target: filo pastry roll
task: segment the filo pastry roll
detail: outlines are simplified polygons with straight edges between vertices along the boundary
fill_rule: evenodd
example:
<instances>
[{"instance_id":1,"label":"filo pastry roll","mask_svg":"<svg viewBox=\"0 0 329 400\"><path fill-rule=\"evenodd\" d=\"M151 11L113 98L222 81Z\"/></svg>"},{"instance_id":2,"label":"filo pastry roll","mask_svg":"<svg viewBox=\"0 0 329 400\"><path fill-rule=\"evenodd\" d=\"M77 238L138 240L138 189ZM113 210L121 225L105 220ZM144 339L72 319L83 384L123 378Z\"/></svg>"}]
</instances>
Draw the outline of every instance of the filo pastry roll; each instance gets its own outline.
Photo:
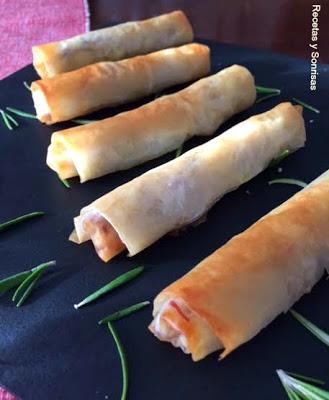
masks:
<instances>
[{"instance_id":1,"label":"filo pastry roll","mask_svg":"<svg viewBox=\"0 0 329 400\"><path fill-rule=\"evenodd\" d=\"M154 319L149 328L159 339L182 349L186 353L190 353L194 361L198 361L215 350L222 349L221 359L252 338L281 313L285 312L303 295L309 292L323 274L329 263L329 170L304 189L261 219L244 232L234 237L184 276L166 288L154 299Z\"/></svg>"},{"instance_id":2,"label":"filo pastry roll","mask_svg":"<svg viewBox=\"0 0 329 400\"><path fill-rule=\"evenodd\" d=\"M53 133L47 156L47 164L63 179L78 176L82 182L119 170L124 170L177 149L183 142L196 135L211 135L222 123L235 114L249 107L254 103L256 95L254 80L250 72L244 67L236 65L221 71L216 74L200 80L180 91L173 94L161 97L140 107L97 122Z\"/></svg>"},{"instance_id":3,"label":"filo pastry roll","mask_svg":"<svg viewBox=\"0 0 329 400\"><path fill-rule=\"evenodd\" d=\"M189 44L177 48L165 49L152 53L115 62L102 62L86 66L77 70L61 74L51 78L36 81L32 83L31 89L37 116L40 121L49 124L67 120L98 110L105 107L114 106L138 99L160 91L168 87L200 78L208 74L210 66L209 47L199 44Z\"/></svg>"},{"instance_id":4,"label":"filo pastry roll","mask_svg":"<svg viewBox=\"0 0 329 400\"><path fill-rule=\"evenodd\" d=\"M294 151L305 144L305 128L300 106L294 106L289 103L282 103L269 111L252 117L240 123L219 136L171 161L149 171L103 196L81 210L80 215L74 219L75 229L70 240L80 243L91 239L100 258L106 262L126 248L132 257L147 247L167 233L184 227L199 219L225 194L243 184L266 168L270 162L284 150Z\"/></svg>"},{"instance_id":5,"label":"filo pastry roll","mask_svg":"<svg viewBox=\"0 0 329 400\"><path fill-rule=\"evenodd\" d=\"M192 28L185 14L181 11L175 11L170 13L161 15L156 17L140 21L123 23L115 26L90 32L64 40L36 46L32 47L33 59L33 65L41 78L46 78L54 76L61 73L74 70L86 65L95 63L101 61L115 61L150 52L191 42L193 39L193 33Z\"/></svg>"}]
</instances>

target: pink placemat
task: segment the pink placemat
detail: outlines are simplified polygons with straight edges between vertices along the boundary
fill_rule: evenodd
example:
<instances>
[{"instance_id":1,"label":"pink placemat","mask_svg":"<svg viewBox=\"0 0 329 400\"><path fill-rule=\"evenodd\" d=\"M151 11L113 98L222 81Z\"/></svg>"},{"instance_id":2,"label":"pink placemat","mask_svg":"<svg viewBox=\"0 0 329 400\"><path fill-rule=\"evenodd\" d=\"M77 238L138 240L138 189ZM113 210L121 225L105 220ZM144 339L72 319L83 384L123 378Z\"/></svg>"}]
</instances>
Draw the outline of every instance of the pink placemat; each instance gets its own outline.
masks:
<instances>
[{"instance_id":1,"label":"pink placemat","mask_svg":"<svg viewBox=\"0 0 329 400\"><path fill-rule=\"evenodd\" d=\"M0 400L20 400L12 394L8 392L5 388L1 387L0 388Z\"/></svg>"},{"instance_id":2,"label":"pink placemat","mask_svg":"<svg viewBox=\"0 0 329 400\"><path fill-rule=\"evenodd\" d=\"M0 54L0 80L27 65L32 61L31 47L34 45L62 39L82 33L89 30L89 12L87 0L0 0L0 35L1 39Z\"/></svg>"}]
</instances>

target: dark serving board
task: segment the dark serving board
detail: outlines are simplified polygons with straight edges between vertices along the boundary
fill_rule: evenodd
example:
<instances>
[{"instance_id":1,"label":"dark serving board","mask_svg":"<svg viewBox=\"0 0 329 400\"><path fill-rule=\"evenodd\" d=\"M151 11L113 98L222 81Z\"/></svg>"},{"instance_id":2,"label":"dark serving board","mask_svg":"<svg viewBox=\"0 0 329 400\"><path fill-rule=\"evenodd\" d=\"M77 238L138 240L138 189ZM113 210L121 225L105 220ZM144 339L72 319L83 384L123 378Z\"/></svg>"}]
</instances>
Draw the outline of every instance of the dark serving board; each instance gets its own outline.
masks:
<instances>
[{"instance_id":1,"label":"dark serving board","mask_svg":"<svg viewBox=\"0 0 329 400\"><path fill-rule=\"evenodd\" d=\"M72 228L72 219L82 207L103 194L148 170L174 157L173 153L127 171L115 173L81 185L77 179L71 180L71 189L66 189L44 162L51 132L73 125L68 123L50 127L44 126L36 121L18 118L21 127L11 132L1 125L0 152L0 222L33 210L45 210L46 216L2 233L0 237L1 278L48 260L57 259L57 266L42 279L26 304L17 310L7 294L0 298L0 383L25 400L118 399L121 391L121 369L113 340L106 328L96 325L100 318L116 310L142 300L152 300L160 290L181 276L202 259L297 191L298 187L281 185L268 186L268 180L279 177L299 178L309 182L329 167L328 97L329 85L328 66L319 65L318 91L309 91L309 62L274 54L227 45L206 42L211 45L213 72L235 63L248 67L256 77L256 84L282 88L281 96L256 105L232 119L218 130L216 135L249 116L269 109L278 103L294 96L312 104L321 110L320 115L304 110L308 140L306 146L282 162L283 172L279 173L276 168L269 169L217 203L209 213L206 222L178 237L167 236L133 258L121 255L106 265L100 261L90 243L80 246L70 243L67 238ZM227 400L254 399L276 400L285 396L274 370L280 368L328 380L329 352L289 315L282 315L250 342L244 345L222 362L217 362L218 354L214 354L197 363L170 345L161 343L148 332L147 326L151 320L151 307L116 323L128 357L130 373L129 399L137 400L154 399L223 399ZM29 66L0 82L0 107L10 106L34 113L30 94L22 84L38 78ZM325 329L329 330L328 301L328 282L324 279L296 305L297 309ZM76 312L72 305L126 270L141 264L147 267L144 275L95 303ZM109 116L141 103L93 114L93 118ZM190 141L184 146L185 150L205 141L199 138Z\"/></svg>"}]
</instances>

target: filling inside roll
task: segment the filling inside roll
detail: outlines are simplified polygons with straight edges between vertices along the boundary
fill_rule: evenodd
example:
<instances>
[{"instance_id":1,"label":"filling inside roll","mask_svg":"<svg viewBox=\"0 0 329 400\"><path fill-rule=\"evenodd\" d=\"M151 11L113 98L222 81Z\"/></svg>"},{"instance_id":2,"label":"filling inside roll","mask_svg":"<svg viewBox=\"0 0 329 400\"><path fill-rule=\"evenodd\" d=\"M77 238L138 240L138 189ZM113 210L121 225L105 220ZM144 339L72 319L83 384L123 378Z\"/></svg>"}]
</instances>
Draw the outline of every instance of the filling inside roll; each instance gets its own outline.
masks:
<instances>
[{"instance_id":1,"label":"filling inside roll","mask_svg":"<svg viewBox=\"0 0 329 400\"><path fill-rule=\"evenodd\" d=\"M78 173L71 156L68 150L64 144L58 141L52 143L52 155L50 158L47 154L47 164L52 168L57 171L59 171L58 174L61 179L66 179L74 177L78 175Z\"/></svg>"},{"instance_id":2,"label":"filling inside roll","mask_svg":"<svg viewBox=\"0 0 329 400\"><path fill-rule=\"evenodd\" d=\"M83 236L82 240L78 239L79 235L77 235L75 231L71 234L70 239L75 242L81 241L92 240L93 244L98 255L105 263L126 249L125 245L109 222L101 215L95 212L89 212L84 215L81 221L81 228L83 231Z\"/></svg>"},{"instance_id":3,"label":"filling inside roll","mask_svg":"<svg viewBox=\"0 0 329 400\"><path fill-rule=\"evenodd\" d=\"M45 122L51 121L51 111L46 97L43 91L37 86L39 85L34 85L32 90L31 91L37 114L37 117L40 121Z\"/></svg>"},{"instance_id":4,"label":"filling inside roll","mask_svg":"<svg viewBox=\"0 0 329 400\"><path fill-rule=\"evenodd\" d=\"M152 322L149 327L151 331L156 337L162 341L169 342L174 346L180 348L185 354L191 354L194 361L198 361L207 355L224 347L218 338L214 334L205 321L204 321L196 314L180 299L166 299L162 304L156 313Z\"/></svg>"}]
</instances>

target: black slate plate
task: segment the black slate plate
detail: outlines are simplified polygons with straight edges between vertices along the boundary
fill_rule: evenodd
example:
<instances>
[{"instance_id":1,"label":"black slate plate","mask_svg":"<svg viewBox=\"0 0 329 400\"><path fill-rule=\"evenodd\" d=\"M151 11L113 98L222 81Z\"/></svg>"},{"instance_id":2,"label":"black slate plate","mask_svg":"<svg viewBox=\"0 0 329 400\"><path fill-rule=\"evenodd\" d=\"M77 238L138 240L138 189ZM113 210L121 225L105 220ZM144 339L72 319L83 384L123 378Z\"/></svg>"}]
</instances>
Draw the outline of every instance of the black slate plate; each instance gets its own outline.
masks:
<instances>
[{"instance_id":1,"label":"black slate plate","mask_svg":"<svg viewBox=\"0 0 329 400\"><path fill-rule=\"evenodd\" d=\"M310 181L329 167L329 143L327 118L329 81L328 66L320 65L317 92L309 92L309 62L275 54L207 42L212 47L213 72L235 63L247 66L255 75L257 84L282 88L282 96L260 104L232 119L218 130L217 134L251 115L271 108L280 101L290 100L293 95L321 109L320 115L304 110L308 136L307 146L282 162L283 173L269 169L219 202L210 212L206 222L179 237L165 237L133 259L121 255L106 265L98 259L91 245L76 246L66 240L72 228L72 219L82 207L101 195L147 170L172 158L171 154L128 171L116 173L81 185L74 179L70 189L66 189L44 163L51 132L67 127L70 123L47 127L33 120L19 119L20 127L12 132L1 126L0 155L0 221L34 210L45 210L47 216L3 233L0 240L1 278L50 259L57 259L58 266L44 277L24 307L16 309L7 295L0 297L0 382L26 400L47 399L118 399L121 391L121 370L113 341L106 328L96 325L101 317L135 302L153 298L160 290L187 271L203 258L295 192L299 188L281 185L268 187L268 180L279 177L291 177ZM328 379L329 352L289 316L281 316L253 340L236 351L222 362L218 362L216 353L199 363L194 363L180 351L155 339L146 328L151 319L151 307L115 324L128 354L130 373L129 399L211 399L239 400L243 398L275 400L285 397L275 372L276 367L298 372ZM30 65L0 83L0 107L10 106L33 112L32 99L22 83L37 78ZM73 304L118 275L139 264L145 265L146 270L143 276L91 306L75 311ZM296 307L325 329L329 330L327 282L323 279ZM93 118L105 117L140 104L135 104L94 114ZM202 143L204 139L195 139L185 145L185 149Z\"/></svg>"}]
</instances>

